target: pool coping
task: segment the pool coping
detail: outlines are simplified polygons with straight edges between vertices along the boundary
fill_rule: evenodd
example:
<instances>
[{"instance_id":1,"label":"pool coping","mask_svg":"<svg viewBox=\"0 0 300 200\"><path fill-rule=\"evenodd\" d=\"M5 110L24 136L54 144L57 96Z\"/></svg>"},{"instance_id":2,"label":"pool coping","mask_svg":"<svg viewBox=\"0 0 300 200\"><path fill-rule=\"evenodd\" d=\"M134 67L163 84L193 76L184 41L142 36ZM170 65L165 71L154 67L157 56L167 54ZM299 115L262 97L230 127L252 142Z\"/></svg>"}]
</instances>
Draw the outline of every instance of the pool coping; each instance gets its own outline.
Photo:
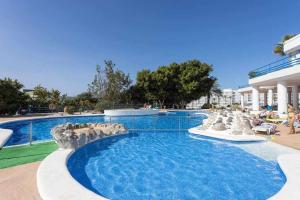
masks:
<instances>
[{"instance_id":1,"label":"pool coping","mask_svg":"<svg viewBox=\"0 0 300 200\"><path fill-rule=\"evenodd\" d=\"M225 140L229 141L240 142L253 142L266 141L266 138L261 136L251 135L236 135L228 134L232 131L229 129L222 131L216 131L211 129L203 130L198 129L198 127L193 127L195 128L188 129L188 132L194 134L208 137L213 138Z\"/></svg>"},{"instance_id":2,"label":"pool coping","mask_svg":"<svg viewBox=\"0 0 300 200\"><path fill-rule=\"evenodd\" d=\"M108 199L86 188L74 179L70 173L67 167L67 163L70 157L77 149L65 149L59 148L59 149L48 155L41 163L38 169L37 174L37 185L39 193L43 200L62 200L60 199L69 200L83 200L81 199L90 200L108 200ZM82 146L79 149L87 145L103 139L120 136L125 134L117 134L115 135L107 136L93 141Z\"/></svg>"},{"instance_id":3,"label":"pool coping","mask_svg":"<svg viewBox=\"0 0 300 200\"><path fill-rule=\"evenodd\" d=\"M0 128L0 149L4 146L13 133L14 132L10 129L4 129Z\"/></svg>"},{"instance_id":4,"label":"pool coping","mask_svg":"<svg viewBox=\"0 0 300 200\"><path fill-rule=\"evenodd\" d=\"M130 108L126 109L110 109L104 110L104 115L107 116L111 117L120 116L144 116L153 115L157 115L161 112L160 111L159 109L147 109L141 108L139 109Z\"/></svg>"},{"instance_id":5,"label":"pool coping","mask_svg":"<svg viewBox=\"0 0 300 200\"><path fill-rule=\"evenodd\" d=\"M41 163L38 169L37 174L37 184L38 190L40 195L43 200L62 200L60 199L69 200L83 200L81 199L90 200L107 200L107 199L89 190L82 185L73 178L70 173L67 167L67 162L69 158L75 151L70 149L58 149L46 157Z\"/></svg>"},{"instance_id":6,"label":"pool coping","mask_svg":"<svg viewBox=\"0 0 300 200\"><path fill-rule=\"evenodd\" d=\"M80 117L97 116L106 116L103 114L82 114L80 115L50 115L44 116L32 117L17 119L13 119L0 122L0 126L1 125L8 123L24 121L36 120L43 119L61 118L74 117ZM0 128L0 149L2 148L12 135L13 134L13 130ZM23 144L11 145L8 146L10 147L22 145L28 144L26 143Z\"/></svg>"},{"instance_id":7,"label":"pool coping","mask_svg":"<svg viewBox=\"0 0 300 200\"><path fill-rule=\"evenodd\" d=\"M107 198L97 194L90 190L86 188L74 179L71 175L67 167L68 158L76 151L74 150L59 149L49 155L44 159L39 167L37 174L37 184L39 193L44 200L58 200L62 199L69 200L79 200L83 199L88 200L107 200ZM287 199L292 200L300 200L300 193L299 189L300 181L300 159L299 154L287 154L278 156L277 160L280 167L286 178L286 182L283 186L278 192L267 200L283 200ZM109 136L112 137L119 135ZM108 138L106 137L101 139Z\"/></svg>"},{"instance_id":8,"label":"pool coping","mask_svg":"<svg viewBox=\"0 0 300 200\"><path fill-rule=\"evenodd\" d=\"M8 123L22 121L26 121L42 119L60 118L75 117L79 117L83 116L81 117L90 116L106 116L103 114L94 114L88 113L90 114L74 114L70 115L72 114L62 115L54 115L38 116L31 116L27 118L13 119L0 122L0 126L1 125Z\"/></svg>"},{"instance_id":9,"label":"pool coping","mask_svg":"<svg viewBox=\"0 0 300 200\"><path fill-rule=\"evenodd\" d=\"M300 159L299 154L288 154L286 155L282 155L277 158L278 163L281 169L286 177L286 182L280 190L274 195L267 200L287 200L285 199L294 200L299 200L300 198L300 193L299 189L300 181Z\"/></svg>"}]
</instances>

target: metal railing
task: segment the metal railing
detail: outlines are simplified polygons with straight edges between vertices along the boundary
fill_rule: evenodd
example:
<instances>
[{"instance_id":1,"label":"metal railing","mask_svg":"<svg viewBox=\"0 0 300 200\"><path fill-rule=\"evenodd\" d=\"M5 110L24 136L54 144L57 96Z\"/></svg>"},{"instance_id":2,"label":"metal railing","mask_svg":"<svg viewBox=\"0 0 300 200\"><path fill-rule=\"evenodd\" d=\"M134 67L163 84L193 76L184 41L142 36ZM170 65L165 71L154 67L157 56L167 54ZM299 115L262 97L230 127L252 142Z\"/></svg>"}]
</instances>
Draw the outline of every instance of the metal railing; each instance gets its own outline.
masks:
<instances>
[{"instance_id":1,"label":"metal railing","mask_svg":"<svg viewBox=\"0 0 300 200\"><path fill-rule=\"evenodd\" d=\"M245 85L238 86L238 89L250 87L250 85L249 84L245 84Z\"/></svg>"},{"instance_id":2,"label":"metal railing","mask_svg":"<svg viewBox=\"0 0 300 200\"><path fill-rule=\"evenodd\" d=\"M298 64L300 64L300 58L291 59L290 57L286 57L282 59L269 64L262 67L261 67L249 72L249 77L250 79L265 75L266 74L281 70L282 69L288 68Z\"/></svg>"},{"instance_id":3,"label":"metal railing","mask_svg":"<svg viewBox=\"0 0 300 200\"><path fill-rule=\"evenodd\" d=\"M106 116L98 118L90 119L89 121L79 122L78 123L119 123L124 125L128 130L132 132L143 131L150 132L148 131L159 132L186 132L190 128L192 128L201 124L204 117L199 117L199 115L192 114L188 116L172 116L172 113L167 115L131 116ZM29 121L26 125L27 132L25 137L27 138L25 143L21 143L31 145L37 142L48 141L52 139L50 131L49 134L49 138L41 139L40 135L47 135L48 133L39 129L34 128L34 121ZM62 122L63 124L68 123L76 123L70 118L65 118ZM53 124L53 127L60 124Z\"/></svg>"},{"instance_id":4,"label":"metal railing","mask_svg":"<svg viewBox=\"0 0 300 200\"><path fill-rule=\"evenodd\" d=\"M152 116L136 116L114 117L105 117L104 123L105 122L116 123L120 123L122 124L127 128L132 131L185 131L189 129L202 123L202 118L198 118L200 117L195 115L187 116L169 116L171 115L165 116L167 117L154 115ZM143 118L143 120L140 119Z\"/></svg>"},{"instance_id":5,"label":"metal railing","mask_svg":"<svg viewBox=\"0 0 300 200\"><path fill-rule=\"evenodd\" d=\"M32 126L33 128L32 122L30 122L29 127L29 144L31 147L32 143L32 133L33 131Z\"/></svg>"},{"instance_id":6,"label":"metal railing","mask_svg":"<svg viewBox=\"0 0 300 200\"><path fill-rule=\"evenodd\" d=\"M56 118L61 120L57 122L52 121L51 124L54 127L44 126L47 128L42 130L38 127L39 128L35 127L35 120L31 120L20 122L19 126L26 131L19 137L20 141L14 141L14 144L9 144L9 146L14 145L25 145L23 144L31 145L35 143L43 142L47 141L52 140L52 137L50 131L53 128L61 124L72 123L118 123L122 124L131 132L138 132L143 131L147 132L151 131L156 132L187 132L188 129L192 128L201 124L203 119L207 117L202 117L198 114L192 113L188 115L184 115L180 116L174 114L173 116L172 112L167 114L154 115L136 116L97 116L88 118L84 120L75 120L71 117L60 118ZM3 128L13 129L9 124ZM205 114L202 115L205 116Z\"/></svg>"}]
</instances>

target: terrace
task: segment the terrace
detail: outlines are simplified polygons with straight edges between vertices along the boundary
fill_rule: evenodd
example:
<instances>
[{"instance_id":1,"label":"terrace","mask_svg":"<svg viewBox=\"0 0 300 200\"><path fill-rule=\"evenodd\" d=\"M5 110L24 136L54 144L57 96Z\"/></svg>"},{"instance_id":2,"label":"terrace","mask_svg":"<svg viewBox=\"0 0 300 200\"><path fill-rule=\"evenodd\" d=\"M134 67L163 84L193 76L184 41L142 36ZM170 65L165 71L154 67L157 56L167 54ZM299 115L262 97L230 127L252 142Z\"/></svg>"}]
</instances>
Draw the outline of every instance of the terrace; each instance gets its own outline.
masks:
<instances>
[{"instance_id":1,"label":"terrace","mask_svg":"<svg viewBox=\"0 0 300 200\"><path fill-rule=\"evenodd\" d=\"M296 65L300 64L300 58L291 59L290 57L286 57L282 59L281 59L266 65L262 67L260 67L254 70L249 72L249 79L252 79L258 77L274 72L284 69L292 67Z\"/></svg>"},{"instance_id":2,"label":"terrace","mask_svg":"<svg viewBox=\"0 0 300 200\"><path fill-rule=\"evenodd\" d=\"M297 110L299 109L299 87L298 83L300 78L300 33L298 35L288 40L283 43L283 51L286 57L249 72L249 86L247 87L240 88L239 91L241 95L241 102L242 108L244 105L245 94L252 94L252 108L253 112L260 112L261 101L263 101L263 107L273 108L278 107L277 111L281 117L285 117L287 113L287 105L290 104ZM261 95L262 93L264 99L260 99Z\"/></svg>"}]
</instances>

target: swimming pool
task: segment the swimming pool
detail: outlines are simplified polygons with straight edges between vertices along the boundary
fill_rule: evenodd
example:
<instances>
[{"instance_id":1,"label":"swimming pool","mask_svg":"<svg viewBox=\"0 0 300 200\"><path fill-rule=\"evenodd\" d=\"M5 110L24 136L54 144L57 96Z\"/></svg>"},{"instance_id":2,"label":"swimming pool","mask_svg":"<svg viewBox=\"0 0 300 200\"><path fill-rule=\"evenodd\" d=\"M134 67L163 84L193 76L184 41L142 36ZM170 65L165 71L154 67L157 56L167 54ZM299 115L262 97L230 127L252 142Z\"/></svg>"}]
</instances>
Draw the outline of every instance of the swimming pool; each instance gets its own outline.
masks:
<instances>
[{"instance_id":1,"label":"swimming pool","mask_svg":"<svg viewBox=\"0 0 300 200\"><path fill-rule=\"evenodd\" d=\"M133 116L111 117L107 117L102 115L90 116L78 116L62 117L58 117L39 119L17 121L1 124L0 123L0 128L9 129L14 130L12 135L5 145L6 146L22 144L28 143L29 141L31 125L32 125L32 141L39 141L52 139L50 132L52 128L60 124L69 123L92 123L111 122L122 123L128 128L132 130L138 130L136 129L145 130L186 130L197 125L201 124L205 116L201 115L196 115L195 112L172 112L165 114L161 115L143 116Z\"/></svg>"},{"instance_id":2,"label":"swimming pool","mask_svg":"<svg viewBox=\"0 0 300 200\"><path fill-rule=\"evenodd\" d=\"M200 140L191 138L186 131L181 132L175 131L160 131L156 132L150 131L139 130L135 131L131 131L128 135L124 135L103 139L87 145L73 153L68 161L67 166L72 176L80 183L88 189L98 194L110 199L196 199L211 200L216 199L221 200L248 199L266 199L270 197L280 190L286 180L276 161L272 160L268 161L253 155L224 141Z\"/></svg>"}]
</instances>

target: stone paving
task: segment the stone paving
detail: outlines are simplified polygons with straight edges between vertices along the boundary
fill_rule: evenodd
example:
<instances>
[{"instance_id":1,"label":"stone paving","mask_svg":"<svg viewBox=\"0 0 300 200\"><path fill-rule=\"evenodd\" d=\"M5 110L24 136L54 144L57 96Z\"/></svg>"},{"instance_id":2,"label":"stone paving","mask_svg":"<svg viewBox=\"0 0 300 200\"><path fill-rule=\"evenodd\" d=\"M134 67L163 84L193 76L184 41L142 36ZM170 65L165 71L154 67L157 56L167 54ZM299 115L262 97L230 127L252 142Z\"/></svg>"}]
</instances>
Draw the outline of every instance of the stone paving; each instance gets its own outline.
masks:
<instances>
[{"instance_id":1,"label":"stone paving","mask_svg":"<svg viewBox=\"0 0 300 200\"><path fill-rule=\"evenodd\" d=\"M41 200L37 190L36 179L36 173L40 162L33 162L35 163L26 164L14 167L2 169L0 171L0 199L3 200Z\"/></svg>"}]
</instances>

